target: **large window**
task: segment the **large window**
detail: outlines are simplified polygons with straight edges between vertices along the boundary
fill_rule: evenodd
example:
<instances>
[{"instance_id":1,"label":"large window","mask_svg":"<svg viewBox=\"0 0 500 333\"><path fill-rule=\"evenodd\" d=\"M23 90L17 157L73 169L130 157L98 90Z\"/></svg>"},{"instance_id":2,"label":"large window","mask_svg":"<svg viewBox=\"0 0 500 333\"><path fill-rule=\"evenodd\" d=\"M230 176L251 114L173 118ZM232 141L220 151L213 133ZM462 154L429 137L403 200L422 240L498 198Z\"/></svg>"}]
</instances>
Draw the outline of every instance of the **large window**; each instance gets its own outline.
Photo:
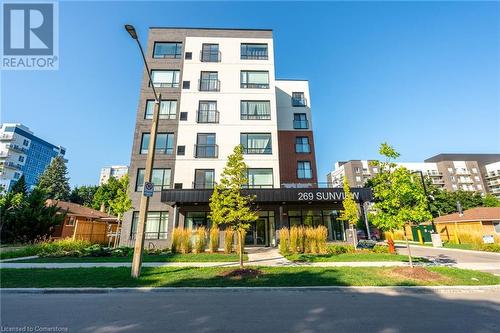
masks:
<instances>
[{"instance_id":1,"label":"large window","mask_svg":"<svg viewBox=\"0 0 500 333\"><path fill-rule=\"evenodd\" d=\"M215 101L200 101L199 104L198 112L197 117L197 122L200 123L218 123L219 121L219 113L217 110L217 102Z\"/></svg>"},{"instance_id":2,"label":"large window","mask_svg":"<svg viewBox=\"0 0 500 333\"><path fill-rule=\"evenodd\" d=\"M152 176L152 181L154 185L154 191L159 191L171 188L171 169L153 169ZM144 181L145 169L138 169L137 177L136 182L136 191L141 192L143 189Z\"/></svg>"},{"instance_id":3,"label":"large window","mask_svg":"<svg viewBox=\"0 0 500 333\"><path fill-rule=\"evenodd\" d=\"M209 212L186 212L185 223L185 228L195 230L200 227L203 226L208 229L210 223L210 219L208 218Z\"/></svg>"},{"instance_id":4,"label":"large window","mask_svg":"<svg viewBox=\"0 0 500 333\"><path fill-rule=\"evenodd\" d=\"M312 178L312 174L311 163L308 161L298 161L297 168L297 177L300 179L310 179Z\"/></svg>"},{"instance_id":5,"label":"large window","mask_svg":"<svg viewBox=\"0 0 500 333\"><path fill-rule=\"evenodd\" d=\"M162 100L161 103L159 113L159 119L176 119L177 109L177 100ZM153 117L155 102L154 100L147 100L146 105L145 119L152 119Z\"/></svg>"},{"instance_id":6,"label":"large window","mask_svg":"<svg viewBox=\"0 0 500 333\"><path fill-rule=\"evenodd\" d=\"M240 142L243 147L243 154L272 154L271 133L241 133L240 138Z\"/></svg>"},{"instance_id":7,"label":"large window","mask_svg":"<svg viewBox=\"0 0 500 333\"><path fill-rule=\"evenodd\" d=\"M176 42L155 42L154 46L154 50L153 57L156 58L174 58L178 59L181 58L182 50L182 43Z\"/></svg>"},{"instance_id":8,"label":"large window","mask_svg":"<svg viewBox=\"0 0 500 333\"><path fill-rule=\"evenodd\" d=\"M212 189L214 186L214 182L215 176L214 169L195 169L195 175L194 188L207 189Z\"/></svg>"},{"instance_id":9,"label":"large window","mask_svg":"<svg viewBox=\"0 0 500 333\"><path fill-rule=\"evenodd\" d=\"M151 73L153 84L155 87L174 88L178 88L179 86L180 74L180 70L152 70Z\"/></svg>"},{"instance_id":10,"label":"large window","mask_svg":"<svg viewBox=\"0 0 500 333\"><path fill-rule=\"evenodd\" d=\"M216 135L213 133L201 133L197 135L197 143L195 146L195 157L200 158L216 158L218 155L218 148L216 144Z\"/></svg>"},{"instance_id":11,"label":"large window","mask_svg":"<svg viewBox=\"0 0 500 333\"><path fill-rule=\"evenodd\" d=\"M295 113L294 116L293 125L294 129L308 129L308 122L307 117L305 113Z\"/></svg>"},{"instance_id":12,"label":"large window","mask_svg":"<svg viewBox=\"0 0 500 333\"><path fill-rule=\"evenodd\" d=\"M296 137L295 148L296 153L310 153L309 137Z\"/></svg>"},{"instance_id":13,"label":"large window","mask_svg":"<svg viewBox=\"0 0 500 333\"><path fill-rule=\"evenodd\" d=\"M220 62L220 58L219 44L210 44L204 43L203 45L202 43L201 59L199 59L203 62Z\"/></svg>"},{"instance_id":14,"label":"large window","mask_svg":"<svg viewBox=\"0 0 500 333\"><path fill-rule=\"evenodd\" d=\"M240 110L241 120L267 120L271 119L270 101L241 101Z\"/></svg>"},{"instance_id":15,"label":"large window","mask_svg":"<svg viewBox=\"0 0 500 333\"><path fill-rule=\"evenodd\" d=\"M252 169L247 169L248 188L273 188L273 169L269 168L270 169Z\"/></svg>"},{"instance_id":16,"label":"large window","mask_svg":"<svg viewBox=\"0 0 500 333\"><path fill-rule=\"evenodd\" d=\"M305 97L304 92L293 92L292 95L292 106L299 107L306 106L306 101Z\"/></svg>"},{"instance_id":17,"label":"large window","mask_svg":"<svg viewBox=\"0 0 500 333\"><path fill-rule=\"evenodd\" d=\"M149 211L147 214L145 228L145 239L167 239L168 216L168 212L157 212ZM134 210L132 220L131 239L135 239L136 230L139 219L139 212Z\"/></svg>"},{"instance_id":18,"label":"large window","mask_svg":"<svg viewBox=\"0 0 500 333\"><path fill-rule=\"evenodd\" d=\"M241 71L241 88L250 88L265 89L269 88L269 71Z\"/></svg>"},{"instance_id":19,"label":"large window","mask_svg":"<svg viewBox=\"0 0 500 333\"><path fill-rule=\"evenodd\" d=\"M220 89L220 82L218 79L218 72L212 72L202 71L200 80L199 89L201 91L219 91Z\"/></svg>"},{"instance_id":20,"label":"large window","mask_svg":"<svg viewBox=\"0 0 500 333\"><path fill-rule=\"evenodd\" d=\"M241 46L241 59L248 59L267 60L268 58L268 45L266 44L259 44L251 43L253 44L247 43L242 43Z\"/></svg>"},{"instance_id":21,"label":"large window","mask_svg":"<svg viewBox=\"0 0 500 333\"><path fill-rule=\"evenodd\" d=\"M158 133L156 138L155 151L158 154L172 155L174 147L174 133ZM150 133L143 133L141 145L140 154L147 154L150 140Z\"/></svg>"}]
</instances>

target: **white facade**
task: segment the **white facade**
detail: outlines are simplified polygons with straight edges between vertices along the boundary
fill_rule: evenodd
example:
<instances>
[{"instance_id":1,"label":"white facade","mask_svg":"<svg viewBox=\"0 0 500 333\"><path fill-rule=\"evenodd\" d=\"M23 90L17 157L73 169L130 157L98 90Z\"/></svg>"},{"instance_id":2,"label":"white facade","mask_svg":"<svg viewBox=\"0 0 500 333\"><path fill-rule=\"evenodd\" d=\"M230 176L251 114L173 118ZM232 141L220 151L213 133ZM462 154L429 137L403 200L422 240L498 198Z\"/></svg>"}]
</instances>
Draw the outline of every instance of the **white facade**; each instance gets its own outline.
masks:
<instances>
[{"instance_id":1,"label":"white facade","mask_svg":"<svg viewBox=\"0 0 500 333\"><path fill-rule=\"evenodd\" d=\"M495 196L500 199L500 161L498 162L492 163L485 165L486 173L485 177L486 183L488 187L488 191Z\"/></svg>"},{"instance_id":2,"label":"white facade","mask_svg":"<svg viewBox=\"0 0 500 333\"><path fill-rule=\"evenodd\" d=\"M100 174L99 181L99 185L101 185L107 183L111 177L116 178L114 179L119 179L126 175L128 172L128 166L118 165L114 165L116 166L104 167L102 168Z\"/></svg>"},{"instance_id":3,"label":"white facade","mask_svg":"<svg viewBox=\"0 0 500 333\"><path fill-rule=\"evenodd\" d=\"M276 82L276 94L278 117L278 130L283 131L288 130L292 131L295 130L294 125L294 113L305 113L307 118L308 126L307 130L312 130L312 122L309 89L308 81L304 80L290 80L278 79ZM304 93L305 101L305 107L294 107L292 104L292 96L294 92L299 92Z\"/></svg>"}]
</instances>

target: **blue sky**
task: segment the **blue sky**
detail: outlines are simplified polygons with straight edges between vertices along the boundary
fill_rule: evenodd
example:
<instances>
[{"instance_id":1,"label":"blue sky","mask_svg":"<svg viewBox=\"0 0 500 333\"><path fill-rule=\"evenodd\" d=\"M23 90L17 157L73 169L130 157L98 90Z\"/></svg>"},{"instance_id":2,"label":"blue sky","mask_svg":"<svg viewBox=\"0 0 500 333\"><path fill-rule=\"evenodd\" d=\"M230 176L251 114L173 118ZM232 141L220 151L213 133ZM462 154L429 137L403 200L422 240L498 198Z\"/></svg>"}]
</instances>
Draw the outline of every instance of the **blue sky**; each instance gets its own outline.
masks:
<instances>
[{"instance_id":1,"label":"blue sky","mask_svg":"<svg viewBox=\"0 0 500 333\"><path fill-rule=\"evenodd\" d=\"M401 161L419 161L441 152L500 152L500 4L463 2L305 3L295 2L255 3L94 2L61 2L59 7L60 27L60 62L59 71L3 72L1 79L1 122L22 122L47 141L66 146L71 185L96 184L101 166L129 163L142 67L142 63L135 45L123 29L125 23L134 24L145 43L149 26L220 27L245 28L270 28L274 30L277 78L309 79L310 85L319 179L324 181L326 174L337 160L376 158L379 142L388 141L402 153Z\"/></svg>"}]
</instances>

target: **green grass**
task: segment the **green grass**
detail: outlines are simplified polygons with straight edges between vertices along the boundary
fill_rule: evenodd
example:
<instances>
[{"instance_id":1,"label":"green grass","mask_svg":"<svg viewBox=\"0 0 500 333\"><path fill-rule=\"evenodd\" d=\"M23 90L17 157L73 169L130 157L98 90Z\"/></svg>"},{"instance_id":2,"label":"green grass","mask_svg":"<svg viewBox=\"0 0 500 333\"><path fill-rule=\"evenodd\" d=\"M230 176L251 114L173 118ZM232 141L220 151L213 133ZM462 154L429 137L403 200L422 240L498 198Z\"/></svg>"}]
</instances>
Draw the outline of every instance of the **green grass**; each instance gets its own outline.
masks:
<instances>
[{"instance_id":1,"label":"green grass","mask_svg":"<svg viewBox=\"0 0 500 333\"><path fill-rule=\"evenodd\" d=\"M167 254L155 255L143 255L143 262L237 262L239 259L239 255L235 253L231 254L217 253L203 253L197 254L193 253L185 254L181 254L165 253ZM20 260L14 261L17 263L84 263L91 262L89 263L102 262L132 262L132 256L128 256L126 257L42 257L34 259ZM248 260L248 256L244 254L244 261Z\"/></svg>"},{"instance_id":2,"label":"green grass","mask_svg":"<svg viewBox=\"0 0 500 333\"><path fill-rule=\"evenodd\" d=\"M37 255L38 251L39 250L32 246L23 246L25 247L21 247L18 249L1 252L0 253L0 259L7 259L23 257Z\"/></svg>"},{"instance_id":3,"label":"green grass","mask_svg":"<svg viewBox=\"0 0 500 333\"><path fill-rule=\"evenodd\" d=\"M292 261L303 262L358 262L381 261L391 261L408 262L408 256L404 255L381 253L345 253L336 255L330 254L321 255L313 254L293 254L285 255L286 258ZM417 257L413 257L414 262L427 262L428 260L421 258Z\"/></svg>"},{"instance_id":4,"label":"green grass","mask_svg":"<svg viewBox=\"0 0 500 333\"><path fill-rule=\"evenodd\" d=\"M216 287L247 286L251 287L264 286L401 286L428 285L489 285L500 284L500 278L491 274L481 272L444 267L435 267L426 269L441 275L436 280L422 281L400 276L393 273L394 267L341 267L331 268L309 267L259 267L263 275L256 277L247 277L240 279L224 277L219 274L234 268L187 268L165 267L143 268L140 279L134 279L130 277L130 268L123 267L117 268L100 268L48 269L0 269L1 288L38 287L42 288L47 287Z\"/></svg>"}]
</instances>

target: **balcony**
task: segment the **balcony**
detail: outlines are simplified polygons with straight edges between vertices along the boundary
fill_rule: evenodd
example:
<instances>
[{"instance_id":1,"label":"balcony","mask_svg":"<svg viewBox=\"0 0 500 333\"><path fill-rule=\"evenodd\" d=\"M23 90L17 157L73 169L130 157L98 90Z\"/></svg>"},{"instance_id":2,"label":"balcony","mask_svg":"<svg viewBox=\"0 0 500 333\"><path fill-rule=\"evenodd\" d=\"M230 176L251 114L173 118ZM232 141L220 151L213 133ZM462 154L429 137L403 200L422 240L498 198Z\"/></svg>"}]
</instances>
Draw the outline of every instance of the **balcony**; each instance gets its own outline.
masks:
<instances>
[{"instance_id":1,"label":"balcony","mask_svg":"<svg viewBox=\"0 0 500 333\"><path fill-rule=\"evenodd\" d=\"M240 85L240 88L249 89L268 89L269 87L269 83L243 83L243 81Z\"/></svg>"},{"instance_id":2,"label":"balcony","mask_svg":"<svg viewBox=\"0 0 500 333\"><path fill-rule=\"evenodd\" d=\"M216 79L200 79L199 82L199 91L212 91L216 92L220 91L220 80Z\"/></svg>"},{"instance_id":3,"label":"balcony","mask_svg":"<svg viewBox=\"0 0 500 333\"><path fill-rule=\"evenodd\" d=\"M197 158L217 158L218 156L218 145L214 144L198 144L194 146L194 157Z\"/></svg>"},{"instance_id":4,"label":"balcony","mask_svg":"<svg viewBox=\"0 0 500 333\"><path fill-rule=\"evenodd\" d=\"M457 168L456 173L458 175L469 175L471 174L469 170L464 169L458 170Z\"/></svg>"},{"instance_id":5,"label":"balcony","mask_svg":"<svg viewBox=\"0 0 500 333\"><path fill-rule=\"evenodd\" d=\"M258 148L254 148L244 147L243 150L243 154L272 154L272 148L270 147Z\"/></svg>"},{"instance_id":6,"label":"balcony","mask_svg":"<svg viewBox=\"0 0 500 333\"><path fill-rule=\"evenodd\" d=\"M303 98L292 98L292 106L295 107L303 107L307 106L307 99Z\"/></svg>"},{"instance_id":7,"label":"balcony","mask_svg":"<svg viewBox=\"0 0 500 333\"><path fill-rule=\"evenodd\" d=\"M294 119L293 124L294 129L308 129L309 127L309 125L308 120L295 120Z\"/></svg>"},{"instance_id":8,"label":"balcony","mask_svg":"<svg viewBox=\"0 0 500 333\"><path fill-rule=\"evenodd\" d=\"M442 172L429 171L425 173L427 174L427 175L431 177L441 177L443 175Z\"/></svg>"},{"instance_id":9,"label":"balcony","mask_svg":"<svg viewBox=\"0 0 500 333\"><path fill-rule=\"evenodd\" d=\"M197 123L219 123L219 111L215 110L198 110L197 113Z\"/></svg>"},{"instance_id":10,"label":"balcony","mask_svg":"<svg viewBox=\"0 0 500 333\"><path fill-rule=\"evenodd\" d=\"M486 178L488 179L491 178L500 177L500 170L495 170L497 171L491 171L486 174Z\"/></svg>"},{"instance_id":11,"label":"balcony","mask_svg":"<svg viewBox=\"0 0 500 333\"><path fill-rule=\"evenodd\" d=\"M435 184L443 184L446 182L442 179L432 179L432 183Z\"/></svg>"},{"instance_id":12,"label":"balcony","mask_svg":"<svg viewBox=\"0 0 500 333\"><path fill-rule=\"evenodd\" d=\"M12 133L4 133L0 135L0 141L9 141L13 139L14 135L13 131Z\"/></svg>"},{"instance_id":13,"label":"balcony","mask_svg":"<svg viewBox=\"0 0 500 333\"><path fill-rule=\"evenodd\" d=\"M8 152L0 152L0 158L3 158L1 159L6 158L9 156Z\"/></svg>"},{"instance_id":14,"label":"balcony","mask_svg":"<svg viewBox=\"0 0 500 333\"><path fill-rule=\"evenodd\" d=\"M22 170L22 165L9 161L5 161L7 162L0 162L0 166L3 166L5 168L9 168L15 170Z\"/></svg>"},{"instance_id":15,"label":"balcony","mask_svg":"<svg viewBox=\"0 0 500 333\"><path fill-rule=\"evenodd\" d=\"M200 61L203 62L221 62L221 52L219 51L200 51Z\"/></svg>"},{"instance_id":16,"label":"balcony","mask_svg":"<svg viewBox=\"0 0 500 333\"><path fill-rule=\"evenodd\" d=\"M213 189L214 187L214 183L212 182L193 182L192 184L192 188L195 189Z\"/></svg>"},{"instance_id":17,"label":"balcony","mask_svg":"<svg viewBox=\"0 0 500 333\"><path fill-rule=\"evenodd\" d=\"M7 149L15 151L21 153L25 154L27 153L27 149L16 144L8 143L10 144L6 144Z\"/></svg>"}]
</instances>

